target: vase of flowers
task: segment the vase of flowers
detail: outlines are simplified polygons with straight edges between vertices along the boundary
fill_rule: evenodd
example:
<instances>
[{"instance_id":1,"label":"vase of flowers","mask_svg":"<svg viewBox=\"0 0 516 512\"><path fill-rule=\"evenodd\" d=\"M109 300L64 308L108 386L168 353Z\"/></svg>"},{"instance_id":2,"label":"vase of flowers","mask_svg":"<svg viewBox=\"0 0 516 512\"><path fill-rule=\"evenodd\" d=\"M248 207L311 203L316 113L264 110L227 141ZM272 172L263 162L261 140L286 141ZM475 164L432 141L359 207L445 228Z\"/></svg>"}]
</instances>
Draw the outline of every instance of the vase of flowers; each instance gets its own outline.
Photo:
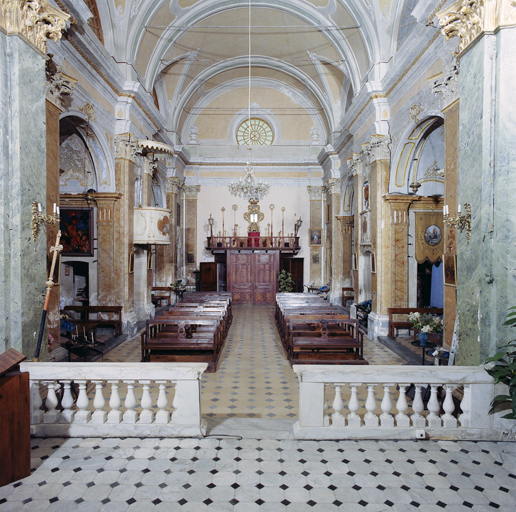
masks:
<instances>
[{"instance_id":1,"label":"vase of flowers","mask_svg":"<svg viewBox=\"0 0 516 512\"><path fill-rule=\"evenodd\" d=\"M425 346L428 341L428 336L430 332L441 332L443 329L443 323L442 319L438 316L430 314L425 313L413 312L408 315L408 320L413 323L414 329L419 330L419 337L420 345Z\"/></svg>"}]
</instances>

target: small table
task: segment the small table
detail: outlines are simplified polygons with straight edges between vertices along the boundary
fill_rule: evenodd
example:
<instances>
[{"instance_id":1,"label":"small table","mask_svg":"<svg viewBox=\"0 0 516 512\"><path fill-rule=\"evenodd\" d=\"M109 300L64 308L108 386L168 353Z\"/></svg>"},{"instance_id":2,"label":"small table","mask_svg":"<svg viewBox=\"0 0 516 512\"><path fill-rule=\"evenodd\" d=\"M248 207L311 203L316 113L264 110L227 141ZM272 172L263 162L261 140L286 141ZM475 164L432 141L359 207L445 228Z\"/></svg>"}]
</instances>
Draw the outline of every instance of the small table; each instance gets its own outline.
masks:
<instances>
[{"instance_id":1,"label":"small table","mask_svg":"<svg viewBox=\"0 0 516 512\"><path fill-rule=\"evenodd\" d=\"M418 347L422 348L422 365L425 365L425 350L434 348L438 345L432 342L428 342L424 345L421 345L419 339L415 341L411 342L412 346Z\"/></svg>"},{"instance_id":2,"label":"small table","mask_svg":"<svg viewBox=\"0 0 516 512\"><path fill-rule=\"evenodd\" d=\"M96 355L100 354L103 362L103 352L104 344L97 341L95 344L89 343L79 337L74 340L68 340L60 345L68 350L68 361L71 362L71 355L73 354L80 358L82 358L85 363L89 357L90 359Z\"/></svg>"}]
</instances>

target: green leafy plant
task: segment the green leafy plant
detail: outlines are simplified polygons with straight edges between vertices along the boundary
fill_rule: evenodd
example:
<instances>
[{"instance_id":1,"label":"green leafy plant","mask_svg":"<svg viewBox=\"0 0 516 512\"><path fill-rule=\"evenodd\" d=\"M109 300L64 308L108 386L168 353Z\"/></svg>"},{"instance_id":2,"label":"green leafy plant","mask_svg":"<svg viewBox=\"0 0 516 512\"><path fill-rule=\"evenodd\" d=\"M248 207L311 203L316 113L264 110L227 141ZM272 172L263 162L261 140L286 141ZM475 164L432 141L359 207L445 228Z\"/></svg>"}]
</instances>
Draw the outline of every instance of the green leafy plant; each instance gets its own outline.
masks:
<instances>
[{"instance_id":1,"label":"green leafy plant","mask_svg":"<svg viewBox=\"0 0 516 512\"><path fill-rule=\"evenodd\" d=\"M284 271L286 270L281 270L281 271L278 276L279 290L279 292L292 292L292 291L294 287L294 281L292 278L292 274L289 272Z\"/></svg>"},{"instance_id":2,"label":"green leafy plant","mask_svg":"<svg viewBox=\"0 0 516 512\"><path fill-rule=\"evenodd\" d=\"M509 395L496 395L491 403L490 415L501 410L511 409L511 412L503 416L503 418L510 419L516 419L516 340L511 340L508 344L501 347L502 350L498 352L493 356L486 359L486 363L494 363L492 367L486 369L487 373L494 378L494 384L502 383L508 386ZM516 326L516 306L509 308L506 321L503 325Z\"/></svg>"},{"instance_id":3,"label":"green leafy plant","mask_svg":"<svg viewBox=\"0 0 516 512\"><path fill-rule=\"evenodd\" d=\"M177 291L183 288L182 279L179 279L170 285L174 291Z\"/></svg>"}]
</instances>

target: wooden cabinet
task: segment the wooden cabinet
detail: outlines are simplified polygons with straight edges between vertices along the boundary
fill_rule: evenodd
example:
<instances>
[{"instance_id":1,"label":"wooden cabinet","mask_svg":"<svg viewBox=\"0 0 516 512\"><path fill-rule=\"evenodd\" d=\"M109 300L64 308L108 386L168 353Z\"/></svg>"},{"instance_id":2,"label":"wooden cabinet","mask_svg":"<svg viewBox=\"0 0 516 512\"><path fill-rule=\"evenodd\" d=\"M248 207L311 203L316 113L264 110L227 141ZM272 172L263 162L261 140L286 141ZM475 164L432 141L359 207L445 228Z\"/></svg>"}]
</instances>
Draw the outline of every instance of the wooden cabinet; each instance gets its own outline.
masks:
<instances>
[{"instance_id":1,"label":"wooden cabinet","mask_svg":"<svg viewBox=\"0 0 516 512\"><path fill-rule=\"evenodd\" d=\"M4 353L0 355L0 478L0 487L7 484L26 477L30 475L31 464L30 457L30 397L29 393L30 383L29 373L22 373L19 369L19 363L27 358L12 348Z\"/></svg>"},{"instance_id":2,"label":"wooden cabinet","mask_svg":"<svg viewBox=\"0 0 516 512\"><path fill-rule=\"evenodd\" d=\"M217 291L217 262L201 262L200 265L200 291Z\"/></svg>"}]
</instances>

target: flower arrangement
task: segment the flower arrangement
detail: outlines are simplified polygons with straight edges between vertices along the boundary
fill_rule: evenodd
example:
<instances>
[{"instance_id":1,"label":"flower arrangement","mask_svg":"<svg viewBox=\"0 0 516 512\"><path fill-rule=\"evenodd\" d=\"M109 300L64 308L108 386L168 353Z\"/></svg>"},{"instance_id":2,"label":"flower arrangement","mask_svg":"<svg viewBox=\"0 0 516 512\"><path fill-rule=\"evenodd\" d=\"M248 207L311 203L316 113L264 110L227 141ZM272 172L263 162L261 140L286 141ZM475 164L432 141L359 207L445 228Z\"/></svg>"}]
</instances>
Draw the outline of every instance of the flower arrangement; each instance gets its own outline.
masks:
<instances>
[{"instance_id":1,"label":"flower arrangement","mask_svg":"<svg viewBox=\"0 0 516 512\"><path fill-rule=\"evenodd\" d=\"M408 315L408 321L412 322L415 329L419 331L424 333L437 332L441 332L443 329L443 321L440 317L430 314L425 313L413 312Z\"/></svg>"}]
</instances>

